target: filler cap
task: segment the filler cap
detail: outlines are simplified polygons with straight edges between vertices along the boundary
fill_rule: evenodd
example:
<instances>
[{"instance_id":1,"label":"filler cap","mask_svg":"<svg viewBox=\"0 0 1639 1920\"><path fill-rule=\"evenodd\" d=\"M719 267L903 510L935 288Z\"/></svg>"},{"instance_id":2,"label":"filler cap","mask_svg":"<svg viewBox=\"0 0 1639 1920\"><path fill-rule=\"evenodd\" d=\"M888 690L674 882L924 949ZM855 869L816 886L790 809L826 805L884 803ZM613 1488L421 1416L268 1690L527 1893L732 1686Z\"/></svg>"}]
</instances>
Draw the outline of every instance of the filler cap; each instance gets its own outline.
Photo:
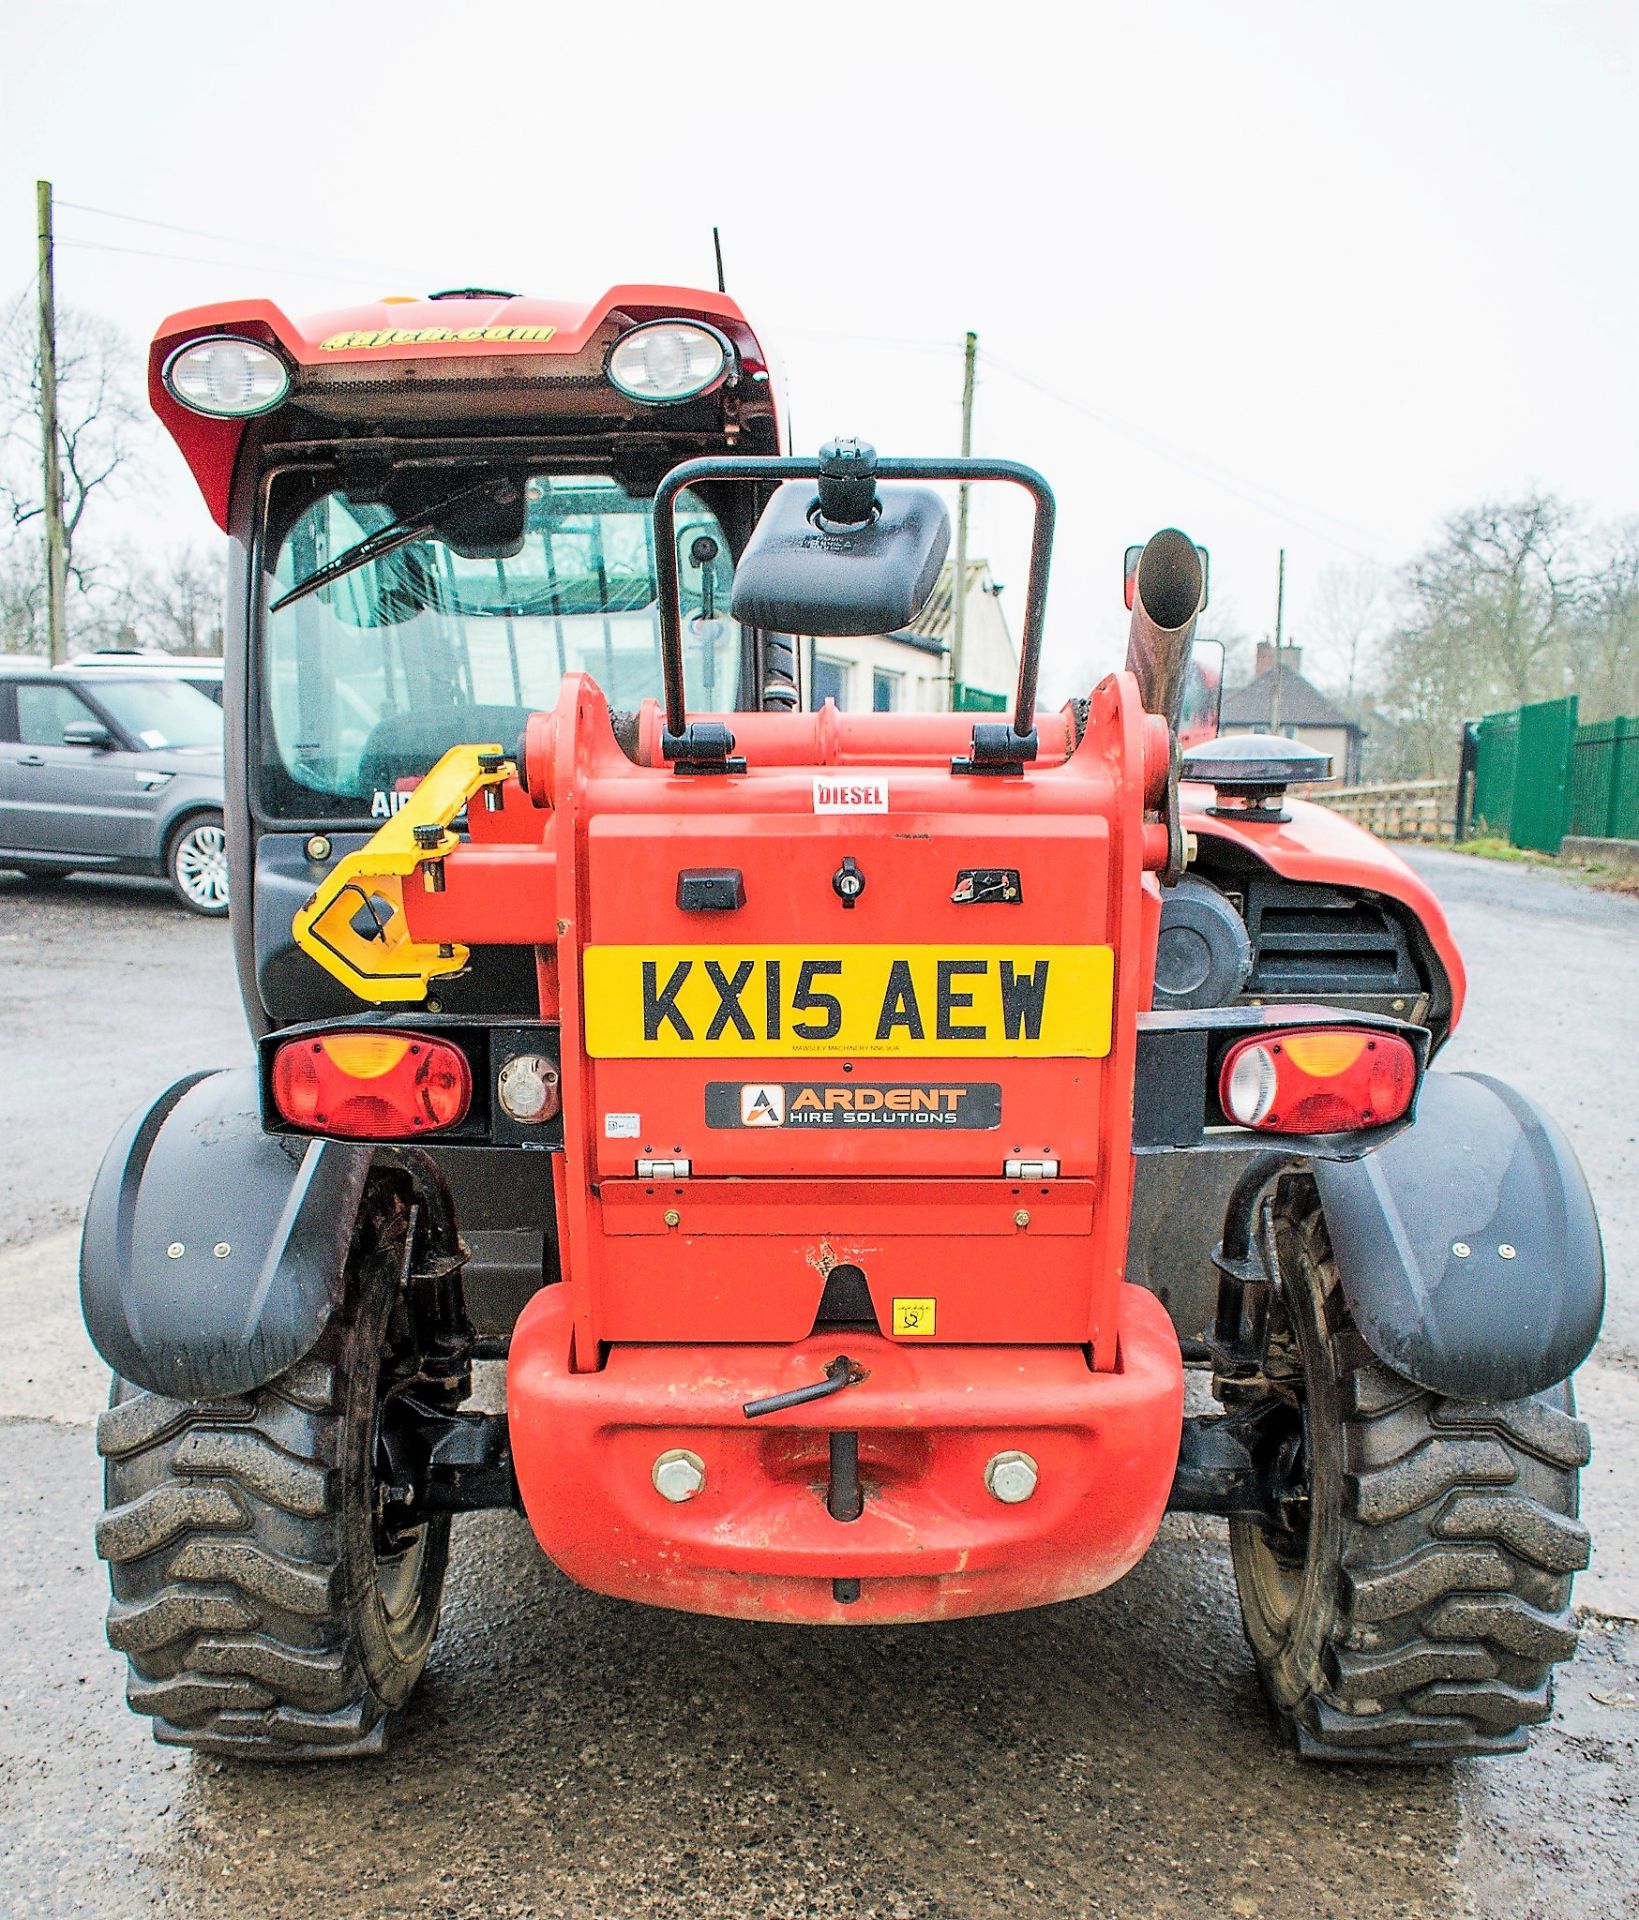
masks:
<instances>
[{"instance_id":1,"label":"filler cap","mask_svg":"<svg viewBox=\"0 0 1639 1920\"><path fill-rule=\"evenodd\" d=\"M1290 818L1280 803L1289 784L1321 782L1333 778L1331 757L1313 746L1284 736L1249 734L1226 736L1199 743L1181 755L1181 778L1211 783L1215 790L1214 815L1281 821Z\"/></svg>"}]
</instances>

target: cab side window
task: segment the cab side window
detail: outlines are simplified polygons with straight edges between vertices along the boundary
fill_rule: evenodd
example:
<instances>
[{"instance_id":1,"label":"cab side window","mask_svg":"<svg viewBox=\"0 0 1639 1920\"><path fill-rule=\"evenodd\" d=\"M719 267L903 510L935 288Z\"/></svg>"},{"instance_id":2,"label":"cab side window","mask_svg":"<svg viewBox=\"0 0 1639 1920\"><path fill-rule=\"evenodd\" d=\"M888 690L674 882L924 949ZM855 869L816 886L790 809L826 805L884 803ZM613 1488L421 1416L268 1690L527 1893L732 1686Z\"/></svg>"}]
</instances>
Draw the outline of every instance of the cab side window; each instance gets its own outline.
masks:
<instances>
[{"instance_id":1,"label":"cab side window","mask_svg":"<svg viewBox=\"0 0 1639 1920\"><path fill-rule=\"evenodd\" d=\"M21 682L15 689L17 716L17 738L21 744L32 746L62 746L65 729L74 723L95 722L98 718L74 690L66 686L44 682Z\"/></svg>"}]
</instances>

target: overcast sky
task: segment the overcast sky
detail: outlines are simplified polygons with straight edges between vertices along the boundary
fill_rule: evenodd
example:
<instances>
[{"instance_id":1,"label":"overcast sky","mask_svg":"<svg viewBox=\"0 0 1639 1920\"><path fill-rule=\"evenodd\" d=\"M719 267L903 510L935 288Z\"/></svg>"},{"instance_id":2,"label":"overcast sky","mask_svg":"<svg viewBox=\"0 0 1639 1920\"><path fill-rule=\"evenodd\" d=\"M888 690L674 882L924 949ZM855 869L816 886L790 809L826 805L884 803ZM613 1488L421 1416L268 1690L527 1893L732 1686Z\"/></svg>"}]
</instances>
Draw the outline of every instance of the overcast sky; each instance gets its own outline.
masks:
<instances>
[{"instance_id":1,"label":"overcast sky","mask_svg":"<svg viewBox=\"0 0 1639 1920\"><path fill-rule=\"evenodd\" d=\"M1212 549L1214 599L1253 633L1272 625L1277 548L1288 548L1288 628L1298 640L1323 570L1364 557L1396 565L1457 505L1540 482L1611 518L1639 511L1639 245L1639 0L1357 0L1357 4L933 4L583 4L334 6L58 3L0 13L0 293L21 291L33 272L33 181L46 176L65 201L169 226L60 208L59 301L111 315L137 345L169 311L212 299L265 294L297 313L468 282L584 298L624 279L709 284L711 224L722 225L729 286L786 367L799 451L849 430L896 454L956 449L964 329L981 337L975 450L1038 464L1060 497L1046 686L1060 695L1119 661L1121 549L1171 521ZM216 537L174 454L161 454L138 530L157 541ZM979 498L974 552L990 552L1017 625L1025 591L1021 510Z\"/></svg>"}]
</instances>

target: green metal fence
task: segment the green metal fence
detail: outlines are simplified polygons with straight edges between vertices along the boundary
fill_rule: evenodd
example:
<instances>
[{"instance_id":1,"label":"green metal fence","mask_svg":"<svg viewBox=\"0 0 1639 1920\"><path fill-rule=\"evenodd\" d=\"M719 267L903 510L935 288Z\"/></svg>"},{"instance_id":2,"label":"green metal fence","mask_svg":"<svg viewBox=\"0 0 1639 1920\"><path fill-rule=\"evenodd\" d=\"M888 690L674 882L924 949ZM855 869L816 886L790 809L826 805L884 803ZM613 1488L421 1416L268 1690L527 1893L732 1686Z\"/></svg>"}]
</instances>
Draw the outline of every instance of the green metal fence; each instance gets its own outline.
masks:
<instances>
[{"instance_id":1,"label":"green metal fence","mask_svg":"<svg viewBox=\"0 0 1639 1920\"><path fill-rule=\"evenodd\" d=\"M1639 840L1639 716L1578 725L1576 696L1486 716L1476 727L1472 799L1466 824L1469 832L1505 837L1518 846L1556 854L1565 835Z\"/></svg>"},{"instance_id":2,"label":"green metal fence","mask_svg":"<svg viewBox=\"0 0 1639 1920\"><path fill-rule=\"evenodd\" d=\"M1570 764L1570 833L1580 836L1639 840L1639 718L1627 716L1578 727Z\"/></svg>"},{"instance_id":3,"label":"green metal fence","mask_svg":"<svg viewBox=\"0 0 1639 1920\"><path fill-rule=\"evenodd\" d=\"M1510 834L1518 752L1519 718L1518 711L1488 716L1479 722L1471 821L1472 832L1506 838Z\"/></svg>"}]
</instances>

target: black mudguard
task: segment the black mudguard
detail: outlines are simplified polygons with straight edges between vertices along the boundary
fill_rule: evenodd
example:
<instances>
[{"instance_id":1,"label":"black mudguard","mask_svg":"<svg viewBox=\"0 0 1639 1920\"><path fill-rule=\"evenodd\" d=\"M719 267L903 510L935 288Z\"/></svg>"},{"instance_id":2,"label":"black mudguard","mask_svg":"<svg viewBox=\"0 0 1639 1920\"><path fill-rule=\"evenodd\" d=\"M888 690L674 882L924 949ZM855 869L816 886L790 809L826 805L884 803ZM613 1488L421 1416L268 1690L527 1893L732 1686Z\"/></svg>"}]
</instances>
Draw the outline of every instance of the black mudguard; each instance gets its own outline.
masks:
<instances>
[{"instance_id":1,"label":"black mudguard","mask_svg":"<svg viewBox=\"0 0 1639 1920\"><path fill-rule=\"evenodd\" d=\"M104 1157L86 1210L80 1264L82 1309L92 1341L115 1372L151 1391L192 1401L246 1393L281 1373L312 1348L340 1299L350 1238L374 1155L369 1146L268 1135L261 1126L257 1071L248 1067L184 1079L124 1125Z\"/></svg>"},{"instance_id":2,"label":"black mudguard","mask_svg":"<svg viewBox=\"0 0 1639 1920\"><path fill-rule=\"evenodd\" d=\"M1604 1305L1603 1255L1595 1208L1576 1158L1558 1126L1519 1092L1487 1076L1441 1073L1424 1079L1414 1125L1373 1153L1352 1161L1315 1160L1313 1170L1345 1297L1355 1323L1375 1353L1395 1370L1431 1391L1462 1399L1511 1399L1535 1393L1569 1377L1595 1344Z\"/></svg>"}]
</instances>

